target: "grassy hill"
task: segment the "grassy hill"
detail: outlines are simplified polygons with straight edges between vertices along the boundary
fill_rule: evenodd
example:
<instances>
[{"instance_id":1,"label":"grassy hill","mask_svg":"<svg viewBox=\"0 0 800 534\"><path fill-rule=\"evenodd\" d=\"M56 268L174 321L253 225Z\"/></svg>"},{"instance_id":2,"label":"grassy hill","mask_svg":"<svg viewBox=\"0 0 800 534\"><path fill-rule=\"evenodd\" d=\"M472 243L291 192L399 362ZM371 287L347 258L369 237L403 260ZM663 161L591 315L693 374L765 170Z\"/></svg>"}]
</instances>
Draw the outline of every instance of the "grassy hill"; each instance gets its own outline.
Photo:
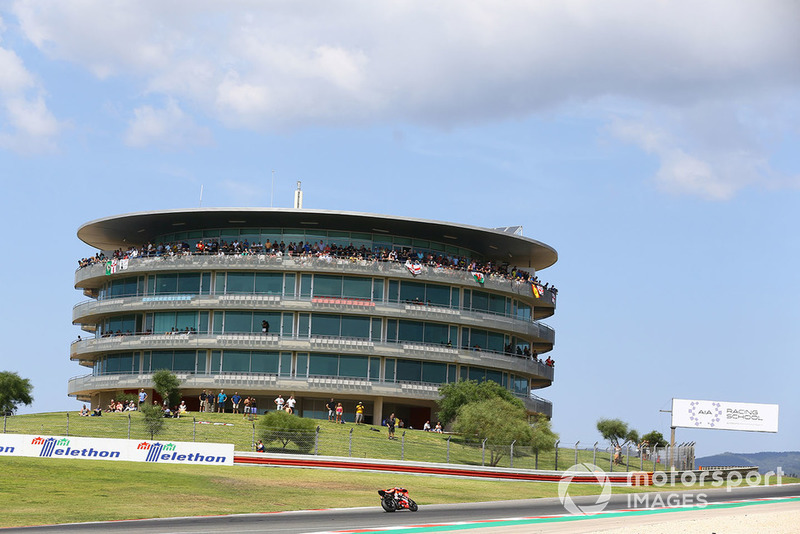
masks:
<instances>
[{"instance_id":1,"label":"grassy hill","mask_svg":"<svg viewBox=\"0 0 800 534\"><path fill-rule=\"evenodd\" d=\"M788 475L797 477L800 473L800 451L786 451L784 452L735 453L727 452L715 455L697 458L696 465L701 466L759 466L759 472L763 474L769 471L776 472L779 466Z\"/></svg>"},{"instance_id":2,"label":"grassy hill","mask_svg":"<svg viewBox=\"0 0 800 534\"><path fill-rule=\"evenodd\" d=\"M486 449L485 460L479 443L467 440L462 436L398 429L395 440L388 440L386 429L369 425L337 424L320 419L318 439L312 434L308 439L315 442L318 455L389 459L475 465L490 465L493 453L502 455L497 465L501 467L511 467L510 450L507 446ZM151 439L144 427L141 414L137 412L105 414L101 417L81 417L73 413L54 412L7 417L4 432L26 434L41 434L136 439ZM246 420L240 415L207 413L191 413L187 417L166 420L164 431L156 438L163 440L232 443L237 451L252 451L260 433L257 422ZM514 468L556 469L555 452L541 453L537 461L531 449L515 445L513 463ZM605 470L610 468L608 451L598 451L595 459L592 451L578 450L578 462L593 462ZM576 463L575 450L571 448L560 448L557 469L564 470ZM270 452L298 453L297 447L291 443L285 448L272 448ZM641 463L633 454L630 458L630 470L638 470ZM644 470L653 470L652 462L644 462ZM625 471L625 465L615 465L613 471Z\"/></svg>"}]
</instances>

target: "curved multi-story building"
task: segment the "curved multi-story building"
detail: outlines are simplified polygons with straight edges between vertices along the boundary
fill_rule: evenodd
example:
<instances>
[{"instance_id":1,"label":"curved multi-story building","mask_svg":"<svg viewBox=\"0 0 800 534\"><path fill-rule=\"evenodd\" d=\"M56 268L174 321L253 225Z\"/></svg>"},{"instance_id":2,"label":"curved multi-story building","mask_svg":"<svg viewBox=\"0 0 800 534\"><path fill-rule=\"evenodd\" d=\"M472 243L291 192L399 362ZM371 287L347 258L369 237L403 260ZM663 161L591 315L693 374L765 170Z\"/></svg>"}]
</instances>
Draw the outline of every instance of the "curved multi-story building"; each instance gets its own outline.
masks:
<instances>
[{"instance_id":1,"label":"curved multi-story building","mask_svg":"<svg viewBox=\"0 0 800 534\"><path fill-rule=\"evenodd\" d=\"M182 382L182 392L190 409L197 409L201 390L254 396L262 413L278 394L295 397L300 415L325 418L325 403L332 397L343 404L350 420L357 401L365 403L367 422L378 422L391 411L416 428L435 417L439 385L462 379L495 380L524 400L529 412L552 415L552 405L533 393L552 384L554 368L535 358L553 349L554 330L540 321L555 313L555 291L491 271L522 269L531 275L557 262L557 251L543 243L509 232L450 223L361 213L300 209L200 209L125 214L89 222L78 230L78 238L110 257L115 250L130 251L126 258L83 266L75 272L75 286L89 298L73 308L73 322L92 335L71 343L71 358L92 371L69 381L69 395L102 407L119 392L132 393L143 387L152 393L151 373L162 368L173 370ZM483 267L483 275L476 273L472 261Z\"/></svg>"}]
</instances>

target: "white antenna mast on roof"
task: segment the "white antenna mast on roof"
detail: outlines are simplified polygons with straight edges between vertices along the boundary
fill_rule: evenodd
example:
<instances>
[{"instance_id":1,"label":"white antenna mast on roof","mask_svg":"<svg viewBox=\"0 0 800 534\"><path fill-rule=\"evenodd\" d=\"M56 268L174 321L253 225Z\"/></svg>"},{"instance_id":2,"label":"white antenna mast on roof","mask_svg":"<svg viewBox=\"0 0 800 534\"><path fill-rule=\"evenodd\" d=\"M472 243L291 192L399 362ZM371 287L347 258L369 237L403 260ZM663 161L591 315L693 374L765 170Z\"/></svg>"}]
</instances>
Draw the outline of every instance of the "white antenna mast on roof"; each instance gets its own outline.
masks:
<instances>
[{"instance_id":1,"label":"white antenna mast on roof","mask_svg":"<svg viewBox=\"0 0 800 534\"><path fill-rule=\"evenodd\" d=\"M272 170L272 175L271 194L271 200L270 205L271 209L273 207L274 195L274 186L275 170Z\"/></svg>"},{"instance_id":2,"label":"white antenna mast on roof","mask_svg":"<svg viewBox=\"0 0 800 534\"><path fill-rule=\"evenodd\" d=\"M301 181L297 181L297 188L294 194L294 209L302 209L303 194L301 188Z\"/></svg>"},{"instance_id":3,"label":"white antenna mast on roof","mask_svg":"<svg viewBox=\"0 0 800 534\"><path fill-rule=\"evenodd\" d=\"M199 207L202 207L203 188L203 184L201 184L200 195L199 203Z\"/></svg>"}]
</instances>

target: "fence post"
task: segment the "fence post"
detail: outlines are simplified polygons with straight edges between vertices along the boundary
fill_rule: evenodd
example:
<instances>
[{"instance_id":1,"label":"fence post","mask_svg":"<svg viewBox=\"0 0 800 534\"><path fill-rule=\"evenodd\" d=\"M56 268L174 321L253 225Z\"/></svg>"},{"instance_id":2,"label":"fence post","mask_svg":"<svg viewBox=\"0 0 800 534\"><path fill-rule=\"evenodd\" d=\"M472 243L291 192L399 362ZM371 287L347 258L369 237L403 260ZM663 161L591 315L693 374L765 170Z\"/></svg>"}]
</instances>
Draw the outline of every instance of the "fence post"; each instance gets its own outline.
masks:
<instances>
[{"instance_id":1,"label":"fence post","mask_svg":"<svg viewBox=\"0 0 800 534\"><path fill-rule=\"evenodd\" d=\"M252 426L252 439L251 446L253 451L255 451L256 441L255 442L256 434L256 430L255 423L253 423Z\"/></svg>"},{"instance_id":2,"label":"fence post","mask_svg":"<svg viewBox=\"0 0 800 534\"><path fill-rule=\"evenodd\" d=\"M485 466L485 444L488 439L489 438L485 438L482 443L482 466Z\"/></svg>"},{"instance_id":3,"label":"fence post","mask_svg":"<svg viewBox=\"0 0 800 534\"><path fill-rule=\"evenodd\" d=\"M7 415L5 412L3 415L3 433L6 433L6 429Z\"/></svg>"},{"instance_id":4,"label":"fence post","mask_svg":"<svg viewBox=\"0 0 800 534\"><path fill-rule=\"evenodd\" d=\"M316 426L315 436L314 451L314 455L318 455L318 446L319 440L320 426Z\"/></svg>"},{"instance_id":5,"label":"fence post","mask_svg":"<svg viewBox=\"0 0 800 534\"><path fill-rule=\"evenodd\" d=\"M643 443L639 445L640 469L640 472L644 470L643 466L644 458L644 447Z\"/></svg>"},{"instance_id":6,"label":"fence post","mask_svg":"<svg viewBox=\"0 0 800 534\"><path fill-rule=\"evenodd\" d=\"M574 464L577 465L578 463L578 447L580 442L578 439L575 444L575 460Z\"/></svg>"},{"instance_id":7,"label":"fence post","mask_svg":"<svg viewBox=\"0 0 800 534\"><path fill-rule=\"evenodd\" d=\"M404 448L406 431L404 430L401 436L401 460L404 460Z\"/></svg>"},{"instance_id":8,"label":"fence post","mask_svg":"<svg viewBox=\"0 0 800 534\"><path fill-rule=\"evenodd\" d=\"M196 417L193 416L193 423L192 436L193 442L196 442L196 423L197 425Z\"/></svg>"},{"instance_id":9,"label":"fence post","mask_svg":"<svg viewBox=\"0 0 800 534\"><path fill-rule=\"evenodd\" d=\"M630 445L629 443L626 447L626 472L630 471L629 470L630 460Z\"/></svg>"},{"instance_id":10,"label":"fence post","mask_svg":"<svg viewBox=\"0 0 800 534\"><path fill-rule=\"evenodd\" d=\"M448 463L449 465L450 459L450 444L451 436L448 436L447 441L447 454L446 463Z\"/></svg>"},{"instance_id":11,"label":"fence post","mask_svg":"<svg viewBox=\"0 0 800 534\"><path fill-rule=\"evenodd\" d=\"M69 416L69 412L66 412L66 436L69 436L69 424L70 420Z\"/></svg>"},{"instance_id":12,"label":"fence post","mask_svg":"<svg viewBox=\"0 0 800 534\"><path fill-rule=\"evenodd\" d=\"M558 471L558 446L560 442L560 440L557 440L555 443L555 465L554 470Z\"/></svg>"},{"instance_id":13,"label":"fence post","mask_svg":"<svg viewBox=\"0 0 800 534\"><path fill-rule=\"evenodd\" d=\"M597 464L596 458L597 450L597 446L599 442L595 442L593 448L593 460L592 464L596 466Z\"/></svg>"},{"instance_id":14,"label":"fence post","mask_svg":"<svg viewBox=\"0 0 800 534\"><path fill-rule=\"evenodd\" d=\"M534 451L535 453L535 469L538 470L538 449Z\"/></svg>"},{"instance_id":15,"label":"fence post","mask_svg":"<svg viewBox=\"0 0 800 534\"><path fill-rule=\"evenodd\" d=\"M131 415L129 412L128 417L128 427L127 429L128 439L130 439L131 427Z\"/></svg>"},{"instance_id":16,"label":"fence post","mask_svg":"<svg viewBox=\"0 0 800 534\"><path fill-rule=\"evenodd\" d=\"M513 440L510 446L510 468L513 468L514 447L516 440Z\"/></svg>"},{"instance_id":17,"label":"fence post","mask_svg":"<svg viewBox=\"0 0 800 534\"><path fill-rule=\"evenodd\" d=\"M612 445L611 447L610 445L608 449L610 451L609 452L610 472L613 472L614 455L614 451Z\"/></svg>"},{"instance_id":18,"label":"fence post","mask_svg":"<svg viewBox=\"0 0 800 534\"><path fill-rule=\"evenodd\" d=\"M354 428L352 427L351 426L349 433L349 457L352 457L352 440Z\"/></svg>"}]
</instances>

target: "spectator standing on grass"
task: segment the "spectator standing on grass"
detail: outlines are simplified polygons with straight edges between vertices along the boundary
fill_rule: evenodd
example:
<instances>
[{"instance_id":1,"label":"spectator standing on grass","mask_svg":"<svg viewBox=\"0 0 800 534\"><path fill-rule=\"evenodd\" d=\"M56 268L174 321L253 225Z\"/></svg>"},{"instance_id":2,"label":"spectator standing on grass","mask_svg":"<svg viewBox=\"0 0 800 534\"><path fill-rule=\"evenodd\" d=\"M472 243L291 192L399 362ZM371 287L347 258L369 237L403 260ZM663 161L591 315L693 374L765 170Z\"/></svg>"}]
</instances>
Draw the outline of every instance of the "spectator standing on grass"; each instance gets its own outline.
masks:
<instances>
[{"instance_id":1,"label":"spectator standing on grass","mask_svg":"<svg viewBox=\"0 0 800 534\"><path fill-rule=\"evenodd\" d=\"M286 411L291 414L293 414L296 405L296 401L293 395L291 395L289 399L286 400L286 406L287 410Z\"/></svg>"},{"instance_id":2,"label":"spectator standing on grass","mask_svg":"<svg viewBox=\"0 0 800 534\"><path fill-rule=\"evenodd\" d=\"M335 417L336 404L334 398L331 398L329 402L325 405L328 410L328 420L330 421L334 421Z\"/></svg>"},{"instance_id":3,"label":"spectator standing on grass","mask_svg":"<svg viewBox=\"0 0 800 534\"><path fill-rule=\"evenodd\" d=\"M285 401L280 393L277 398L274 401L277 407L277 411L282 411L285 403Z\"/></svg>"},{"instance_id":4,"label":"spectator standing on grass","mask_svg":"<svg viewBox=\"0 0 800 534\"><path fill-rule=\"evenodd\" d=\"M143 388L139 391L138 398L138 403L140 407L145 402L147 398L147 394Z\"/></svg>"},{"instance_id":5,"label":"spectator standing on grass","mask_svg":"<svg viewBox=\"0 0 800 534\"><path fill-rule=\"evenodd\" d=\"M232 405L232 413L234 414L238 414L239 412L239 405L241 401L242 397L237 393L239 392L235 392L233 396L231 397Z\"/></svg>"},{"instance_id":6,"label":"spectator standing on grass","mask_svg":"<svg viewBox=\"0 0 800 534\"><path fill-rule=\"evenodd\" d=\"M227 400L227 395L223 392L225 391L221 389L219 394L217 396L217 409L219 413L225 413L225 403Z\"/></svg>"},{"instance_id":7,"label":"spectator standing on grass","mask_svg":"<svg viewBox=\"0 0 800 534\"><path fill-rule=\"evenodd\" d=\"M199 396L200 406L199 411L204 413L207 409L207 403L208 395L206 390L203 390L201 394Z\"/></svg>"},{"instance_id":8,"label":"spectator standing on grass","mask_svg":"<svg viewBox=\"0 0 800 534\"><path fill-rule=\"evenodd\" d=\"M257 415L257 402L255 397L251 395L250 399L251 413L254 417L255 416Z\"/></svg>"},{"instance_id":9,"label":"spectator standing on grass","mask_svg":"<svg viewBox=\"0 0 800 534\"><path fill-rule=\"evenodd\" d=\"M356 406L355 415L355 423L358 425L362 424L364 419L364 408L363 404L360 400Z\"/></svg>"},{"instance_id":10,"label":"spectator standing on grass","mask_svg":"<svg viewBox=\"0 0 800 534\"><path fill-rule=\"evenodd\" d=\"M249 396L244 398L243 404L243 408L244 418L248 418L247 417L250 413L250 398Z\"/></svg>"},{"instance_id":11,"label":"spectator standing on grass","mask_svg":"<svg viewBox=\"0 0 800 534\"><path fill-rule=\"evenodd\" d=\"M393 440L395 433L395 425L396 421L394 412L393 414L392 412L386 422L386 426L388 427L388 439Z\"/></svg>"},{"instance_id":12,"label":"spectator standing on grass","mask_svg":"<svg viewBox=\"0 0 800 534\"><path fill-rule=\"evenodd\" d=\"M337 403L336 410L336 423L340 423L344 424L343 417L342 419L343 413L343 408L342 403Z\"/></svg>"}]
</instances>

